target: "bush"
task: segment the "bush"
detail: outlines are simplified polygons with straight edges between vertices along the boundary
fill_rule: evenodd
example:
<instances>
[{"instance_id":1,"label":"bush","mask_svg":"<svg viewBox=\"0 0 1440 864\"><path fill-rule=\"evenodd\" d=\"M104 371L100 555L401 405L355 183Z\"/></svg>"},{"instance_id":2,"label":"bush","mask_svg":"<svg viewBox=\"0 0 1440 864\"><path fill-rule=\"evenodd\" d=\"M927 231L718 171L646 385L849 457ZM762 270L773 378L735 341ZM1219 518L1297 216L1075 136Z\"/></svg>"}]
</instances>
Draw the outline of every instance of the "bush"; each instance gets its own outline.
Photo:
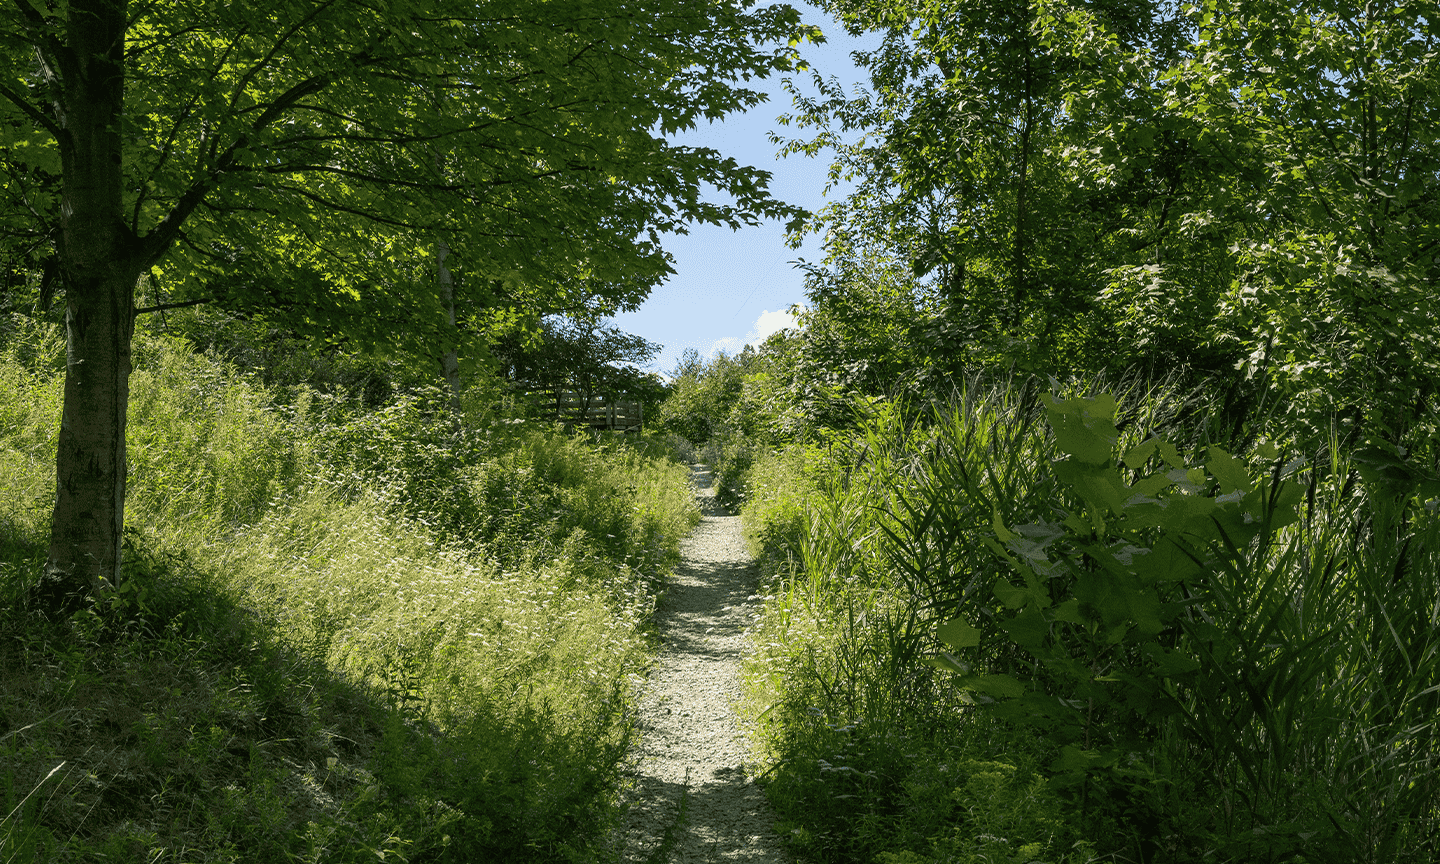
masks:
<instances>
[{"instance_id":1,"label":"bush","mask_svg":"<svg viewBox=\"0 0 1440 864\"><path fill-rule=\"evenodd\" d=\"M1114 415L1108 398L1060 398L1045 411L1026 388L971 389L929 414L879 410L849 444L809 456L805 499L787 499L788 480L748 498L754 534L776 549L799 546L769 586L746 667L750 710L770 762L771 793L803 851L823 860L1010 860L1091 852L1164 861L1365 861L1427 859L1440 842L1437 629L1439 523L1416 492L1437 487L1421 466L1368 452L1359 453L1360 476L1340 450L1282 459L1274 445L1224 445L1203 416L1187 419L1190 399L1163 389L1124 388ZM906 784L914 765L1002 762L1017 768L1003 799L1025 799L1030 771L1045 781L1034 810L995 803L986 819L1025 823L997 847L937 807L916 807ZM1047 836L1047 852L1019 851Z\"/></svg>"}]
</instances>

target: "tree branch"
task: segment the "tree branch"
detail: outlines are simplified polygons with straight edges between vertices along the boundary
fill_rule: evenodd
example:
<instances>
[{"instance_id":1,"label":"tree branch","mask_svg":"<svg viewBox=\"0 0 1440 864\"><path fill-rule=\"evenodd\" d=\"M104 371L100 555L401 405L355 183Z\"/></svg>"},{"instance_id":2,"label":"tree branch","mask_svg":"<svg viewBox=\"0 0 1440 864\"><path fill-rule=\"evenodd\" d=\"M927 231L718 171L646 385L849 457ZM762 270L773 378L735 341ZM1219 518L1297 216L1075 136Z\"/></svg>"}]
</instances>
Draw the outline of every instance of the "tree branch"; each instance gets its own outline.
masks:
<instances>
[{"instance_id":1,"label":"tree branch","mask_svg":"<svg viewBox=\"0 0 1440 864\"><path fill-rule=\"evenodd\" d=\"M202 298L193 300L171 303L165 303L147 307L137 308L133 311L133 315L137 317L142 314L185 308L212 302L213 298Z\"/></svg>"},{"instance_id":2,"label":"tree branch","mask_svg":"<svg viewBox=\"0 0 1440 864\"><path fill-rule=\"evenodd\" d=\"M62 133L60 127L22 96L3 84L0 84L0 93L13 103L36 123L46 129L50 134L58 139Z\"/></svg>"}]
</instances>

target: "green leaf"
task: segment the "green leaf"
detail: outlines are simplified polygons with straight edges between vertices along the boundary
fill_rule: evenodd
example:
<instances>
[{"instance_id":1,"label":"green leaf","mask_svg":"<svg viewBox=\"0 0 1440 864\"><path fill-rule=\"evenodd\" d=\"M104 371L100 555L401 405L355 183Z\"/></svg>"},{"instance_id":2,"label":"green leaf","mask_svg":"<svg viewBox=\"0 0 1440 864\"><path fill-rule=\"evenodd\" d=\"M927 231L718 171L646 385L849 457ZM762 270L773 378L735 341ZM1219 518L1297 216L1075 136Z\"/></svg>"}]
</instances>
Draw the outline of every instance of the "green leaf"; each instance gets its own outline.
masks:
<instances>
[{"instance_id":1,"label":"green leaf","mask_svg":"<svg viewBox=\"0 0 1440 864\"><path fill-rule=\"evenodd\" d=\"M1203 537L1214 536L1214 528L1210 518L1218 506L1214 498L1197 495L1182 494L1169 496L1166 500L1161 525L1165 530L1180 533L1188 533Z\"/></svg>"},{"instance_id":2,"label":"green leaf","mask_svg":"<svg viewBox=\"0 0 1440 864\"><path fill-rule=\"evenodd\" d=\"M1053 463L1053 470L1058 478L1069 485L1092 507L1109 510L1116 515L1122 515L1127 490L1116 469L1100 467L1094 464L1071 459Z\"/></svg>"},{"instance_id":3,"label":"green leaf","mask_svg":"<svg viewBox=\"0 0 1440 864\"><path fill-rule=\"evenodd\" d=\"M1018 609L1024 605L1028 593L1027 589L1014 587L1008 580L1002 578L997 580L994 590L995 595L1007 608Z\"/></svg>"},{"instance_id":4,"label":"green leaf","mask_svg":"<svg viewBox=\"0 0 1440 864\"><path fill-rule=\"evenodd\" d=\"M1072 597L1054 608L1052 615L1053 620L1066 622L1081 625L1086 624L1087 620L1080 610L1080 600Z\"/></svg>"},{"instance_id":5,"label":"green leaf","mask_svg":"<svg viewBox=\"0 0 1440 864\"><path fill-rule=\"evenodd\" d=\"M1014 642L1034 654L1039 654L1049 633L1049 624L1039 609L1031 605L1007 621L1001 623L999 627L1009 633Z\"/></svg>"},{"instance_id":6,"label":"green leaf","mask_svg":"<svg viewBox=\"0 0 1440 864\"><path fill-rule=\"evenodd\" d=\"M1358 470L1364 480L1384 488L1392 495L1405 496L1414 491L1420 484L1437 479L1425 471L1383 448L1372 445L1356 449L1352 456Z\"/></svg>"},{"instance_id":7,"label":"green leaf","mask_svg":"<svg viewBox=\"0 0 1440 864\"><path fill-rule=\"evenodd\" d=\"M1149 439L1133 448L1124 455L1122 461L1128 468L1137 469L1142 468L1163 440L1157 436Z\"/></svg>"},{"instance_id":8,"label":"green leaf","mask_svg":"<svg viewBox=\"0 0 1440 864\"><path fill-rule=\"evenodd\" d=\"M1012 676L1005 674L994 674L974 677L966 680L965 685L985 694L999 698L1015 698L1024 695L1026 687Z\"/></svg>"},{"instance_id":9,"label":"green leaf","mask_svg":"<svg viewBox=\"0 0 1440 864\"><path fill-rule=\"evenodd\" d=\"M1008 543L1017 538L1017 535L1006 527L997 508L993 511L992 524L996 535L1002 543Z\"/></svg>"},{"instance_id":10,"label":"green leaf","mask_svg":"<svg viewBox=\"0 0 1440 864\"><path fill-rule=\"evenodd\" d=\"M1148 555L1136 556L1131 563L1134 571L1143 581L1179 581L1193 577L1201 572L1199 565L1168 535L1159 539Z\"/></svg>"},{"instance_id":11,"label":"green leaf","mask_svg":"<svg viewBox=\"0 0 1440 864\"><path fill-rule=\"evenodd\" d=\"M1084 772L1101 761L1102 755L1098 750L1083 750L1073 745L1065 745L1061 750L1061 754L1053 765L1056 770L1067 772Z\"/></svg>"},{"instance_id":12,"label":"green leaf","mask_svg":"<svg viewBox=\"0 0 1440 864\"><path fill-rule=\"evenodd\" d=\"M1091 398L1078 397L1067 400L1058 400L1047 394L1043 396L1050 425L1055 435L1059 449L1082 462L1101 464L1109 460L1119 435L1113 423L1116 406L1113 394L1103 393Z\"/></svg>"},{"instance_id":13,"label":"green leaf","mask_svg":"<svg viewBox=\"0 0 1440 864\"><path fill-rule=\"evenodd\" d=\"M1164 626L1160 618L1160 603L1157 592L1133 579L1124 588L1124 594L1128 602L1130 619L1134 622L1138 631L1145 636L1155 636L1163 631Z\"/></svg>"},{"instance_id":14,"label":"green leaf","mask_svg":"<svg viewBox=\"0 0 1440 864\"><path fill-rule=\"evenodd\" d=\"M1173 485L1173 481L1165 474L1157 473L1143 478L1132 485L1126 490L1126 498L1127 502L1137 498L1152 498L1161 491Z\"/></svg>"},{"instance_id":15,"label":"green leaf","mask_svg":"<svg viewBox=\"0 0 1440 864\"><path fill-rule=\"evenodd\" d=\"M1248 492L1251 488L1248 474L1243 463L1229 454L1218 446L1210 446L1209 451L1209 459L1206 464L1209 471L1219 481L1221 494L1228 494L1235 491Z\"/></svg>"},{"instance_id":16,"label":"green leaf","mask_svg":"<svg viewBox=\"0 0 1440 864\"><path fill-rule=\"evenodd\" d=\"M1158 673L1163 677L1176 677L1198 670L1201 665L1199 660L1181 651L1173 649L1168 649L1157 643L1152 642L1146 644L1142 650L1156 663Z\"/></svg>"},{"instance_id":17,"label":"green leaf","mask_svg":"<svg viewBox=\"0 0 1440 864\"><path fill-rule=\"evenodd\" d=\"M941 652L937 655L924 658L926 663L944 672L966 675L971 671L969 665L947 652Z\"/></svg>"},{"instance_id":18,"label":"green leaf","mask_svg":"<svg viewBox=\"0 0 1440 864\"><path fill-rule=\"evenodd\" d=\"M1271 502L1272 508L1270 527L1275 530L1285 527L1299 520L1299 508L1305 497L1305 488L1297 482L1291 480L1287 480L1282 482Z\"/></svg>"},{"instance_id":19,"label":"green leaf","mask_svg":"<svg viewBox=\"0 0 1440 864\"><path fill-rule=\"evenodd\" d=\"M977 647L980 643L981 631L971 625L962 618L955 618L937 627L936 634L940 640L956 650L966 648Z\"/></svg>"}]
</instances>

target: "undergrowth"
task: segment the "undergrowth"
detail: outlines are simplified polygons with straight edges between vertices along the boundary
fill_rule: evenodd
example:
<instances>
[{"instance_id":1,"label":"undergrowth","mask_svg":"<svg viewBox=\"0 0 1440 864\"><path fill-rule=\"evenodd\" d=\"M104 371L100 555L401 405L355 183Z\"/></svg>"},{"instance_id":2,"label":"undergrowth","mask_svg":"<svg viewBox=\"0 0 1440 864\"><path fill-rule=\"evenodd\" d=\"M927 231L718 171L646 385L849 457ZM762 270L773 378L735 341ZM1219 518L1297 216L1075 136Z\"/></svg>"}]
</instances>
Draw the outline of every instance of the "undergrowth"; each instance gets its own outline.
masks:
<instances>
[{"instance_id":1,"label":"undergrowth","mask_svg":"<svg viewBox=\"0 0 1440 864\"><path fill-rule=\"evenodd\" d=\"M765 604L744 669L748 715L763 753L761 772L792 850L808 861L901 864L984 861L1355 862L1432 859L1440 850L1440 742L1437 732L1440 527L1414 485L1425 470L1366 472L1335 443L1318 452L1284 454L1269 442L1221 437L1190 394L1132 383L1120 386L1113 427L1094 385L1072 385L1049 410L1034 382L976 380L950 400L916 409L872 400L855 432L805 446L759 449L728 467L743 496L746 528L766 563ZM1121 470L1135 488L1115 498L1095 483ZM1172 536L1194 554L1162 560ZM1058 448L1051 423L1068 425ZM1152 504L1171 515L1147 522Z\"/></svg>"},{"instance_id":2,"label":"undergrowth","mask_svg":"<svg viewBox=\"0 0 1440 864\"><path fill-rule=\"evenodd\" d=\"M184 340L140 334L132 386L125 578L99 605L53 624L28 613L23 599L44 562L62 362L55 332L17 327L0 362L0 861L290 862L295 861L593 861L605 858L634 717L631 690L651 655L647 618L696 513L684 472L661 443L591 439L509 422L475 392L458 418L433 391L412 389L374 410L358 397L295 386L280 394L229 363L197 352Z\"/></svg>"}]
</instances>

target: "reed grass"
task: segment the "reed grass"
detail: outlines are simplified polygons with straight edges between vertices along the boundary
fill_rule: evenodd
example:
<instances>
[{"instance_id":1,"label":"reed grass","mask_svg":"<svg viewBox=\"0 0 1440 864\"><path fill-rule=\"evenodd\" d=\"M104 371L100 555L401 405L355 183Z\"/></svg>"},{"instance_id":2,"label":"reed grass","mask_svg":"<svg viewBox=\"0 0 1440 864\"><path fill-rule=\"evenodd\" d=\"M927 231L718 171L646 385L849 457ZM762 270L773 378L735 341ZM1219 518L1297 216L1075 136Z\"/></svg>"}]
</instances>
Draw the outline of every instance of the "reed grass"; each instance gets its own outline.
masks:
<instances>
[{"instance_id":1,"label":"reed grass","mask_svg":"<svg viewBox=\"0 0 1440 864\"><path fill-rule=\"evenodd\" d=\"M810 460L792 498L773 482L745 511L750 533L793 565L775 572L746 669L751 715L766 750L772 798L793 826L796 848L817 861L860 861L885 853L895 861L969 860L984 853L979 819L942 807L926 811L907 790L923 765L978 761L1024 766L1058 780L1059 740L1048 741L1043 726L1007 722L924 662L940 648L935 626L961 616L986 634L965 659L976 670L1034 678L1034 660L1005 634L993 585L1012 576L1010 565L991 550L997 523L1009 526L1054 524L1079 501L1049 468L1058 455L1037 398L1044 388L1032 381L976 378L936 406L871 406L866 422L838 447L791 451ZM1175 650L1196 651L1202 669L1174 691L1175 713L1136 745L1147 761L1088 799L1055 787L1059 823L1045 854L1155 861L1336 861L1429 860L1440 842L1440 741L1436 737L1440 690L1440 542L1434 510L1361 482L1336 441L1288 467L1304 485L1303 519L1220 557L1233 563L1213 573L1189 600L1191 624L1173 636ZM1119 453L1159 433L1191 450L1221 442L1243 453L1251 439L1223 441L1199 394L1133 381L1082 381L1060 387L1060 396L1108 389L1118 394ZM845 763L871 778L856 788L853 773L827 770L843 743L870 756ZM749 473L779 472L775 458L762 457ZM1105 734L1137 734L1119 726Z\"/></svg>"}]
</instances>

